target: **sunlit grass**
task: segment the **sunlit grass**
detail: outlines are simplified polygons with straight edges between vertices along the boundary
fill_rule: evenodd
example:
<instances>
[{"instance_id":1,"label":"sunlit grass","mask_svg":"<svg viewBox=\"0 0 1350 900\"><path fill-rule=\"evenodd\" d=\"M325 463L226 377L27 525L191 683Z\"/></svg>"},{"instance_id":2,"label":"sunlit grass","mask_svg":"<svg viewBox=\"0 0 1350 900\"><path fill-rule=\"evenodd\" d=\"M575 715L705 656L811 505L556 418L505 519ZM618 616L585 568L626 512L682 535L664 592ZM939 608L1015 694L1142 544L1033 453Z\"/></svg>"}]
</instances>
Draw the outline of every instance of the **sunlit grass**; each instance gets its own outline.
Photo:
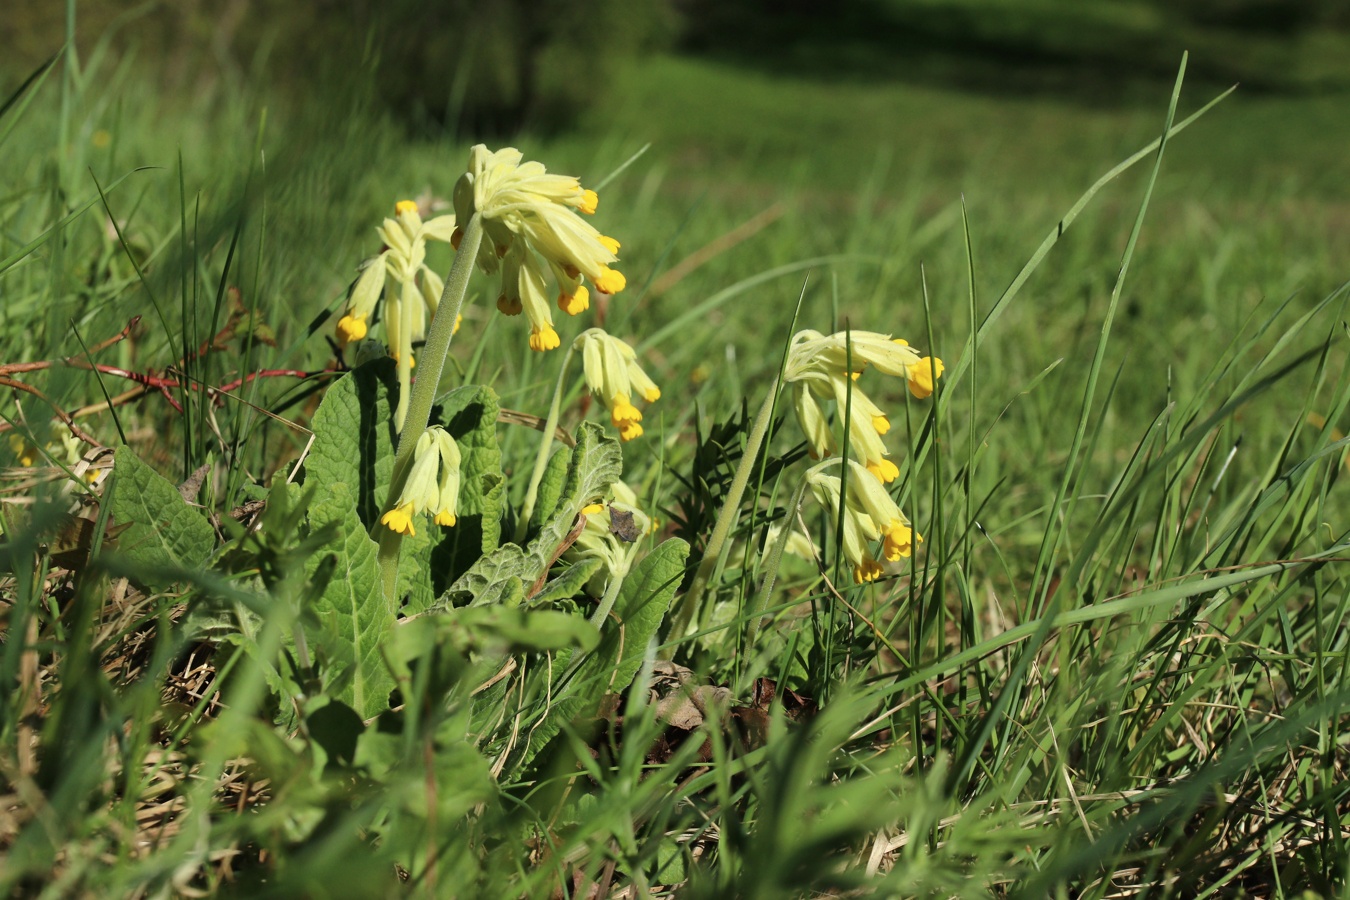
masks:
<instances>
[{"instance_id":1,"label":"sunlit grass","mask_svg":"<svg viewBox=\"0 0 1350 900\"><path fill-rule=\"evenodd\" d=\"M791 503L805 466L792 422L774 429L704 601L675 611L690 633L659 632L650 649L607 631L633 687L560 656L429 643L361 759L344 758L316 686L283 684L308 570L299 492L275 488L254 538L216 522L235 548L209 571L146 588L104 505L86 503L83 539L59 525L72 502L17 470L7 495L2 669L9 691L0 756L5 888L15 892L150 894L175 890L512 895L681 887L687 896L782 896L834 890L865 896L1107 895L1332 892L1346 881L1345 617L1350 611L1342 489L1350 379L1345 352L1345 124L1333 98L1230 98L1169 142L1156 179L1151 156L1108 185L1060 237L1055 226L1099 175L1158 136L1168 101L1106 109L896 85L815 85L678 59L656 59L629 85L627 102L589 117L571 137L515 140L531 156L593 184L651 144L602 191L605 227L621 238L629 288L592 313L640 351L663 396L646 410L644 438L624 445L624 476L665 535L680 527L699 557L793 328L895 332L947 360L932 402L860 380L888 409L903 475L892 487L925 543L877 584L855 586L837 560L834 519L809 503L802 514L821 559L782 558L760 622L760 589L775 564L765 527ZM318 371L333 361L333 318L361 259L378 250L370 224L405 197L447 198L470 139L404 143L368 113L269 121L247 100L187 108L163 104L132 76L65 82L59 67L1 149L0 259L6 259L82 203L91 208L1 274L3 364L79 355L142 315L141 331L96 358L183 384L78 421L109 446L126 441L176 484L211 463L202 503L219 517L248 508L306 447L315 405L332 378L265 377L217 404L185 383L219 385L253 369ZM547 414L557 360L524 351L521 330L493 310L493 282L476 280L449 365L527 417ZM135 386L135 379L58 365L23 378L68 410ZM519 504L539 439L512 411L498 425L510 504ZM274 346L246 328L203 357L186 351L217 335L231 286L275 333ZM15 392L5 417L41 445L61 432L40 397ZM704 689L688 728L672 730L656 714L673 683ZM563 395L562 428L608 417L577 388ZM592 702L617 689L606 728L553 715ZM106 543L110 570L79 561ZM1177 119L1210 99L1183 94ZM561 321L564 342L589 323Z\"/></svg>"}]
</instances>

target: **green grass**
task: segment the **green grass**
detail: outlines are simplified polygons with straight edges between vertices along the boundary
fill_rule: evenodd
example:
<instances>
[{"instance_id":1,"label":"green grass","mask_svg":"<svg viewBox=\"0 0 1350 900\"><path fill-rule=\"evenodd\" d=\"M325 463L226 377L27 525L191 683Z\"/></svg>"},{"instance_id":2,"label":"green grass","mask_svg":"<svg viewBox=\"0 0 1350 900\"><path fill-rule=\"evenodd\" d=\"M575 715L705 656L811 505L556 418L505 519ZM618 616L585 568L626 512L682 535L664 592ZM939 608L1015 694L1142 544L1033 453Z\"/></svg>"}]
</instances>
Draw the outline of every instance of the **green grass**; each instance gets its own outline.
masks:
<instances>
[{"instance_id":1,"label":"green grass","mask_svg":"<svg viewBox=\"0 0 1350 900\"><path fill-rule=\"evenodd\" d=\"M793 328L876 330L903 336L947 361L934 400L917 401L873 371L857 384L888 411L902 477L891 487L925 542L882 582L854 587L835 549L836 520L808 502L802 512L823 559L782 558L755 641L749 611L773 566L764 527L790 504L805 469L787 395L710 592L691 610L665 549L623 583L624 624L588 638L590 603L574 591L525 624L491 605L389 628L382 651L398 672L403 705L365 724L344 702L342 621L318 621L325 554L349 564L358 553L320 528L342 491L316 482L343 454L319 449L297 489L281 488L332 378L265 377L221 404L178 388L78 420L103 445L126 440L170 485L123 461L86 497L55 469L12 468L5 489L0 745L0 883L11 895L167 895L189 889L256 895L572 896L660 887L690 896L1254 896L1347 895L1347 537L1343 485L1350 386L1344 323L1347 196L1344 97L1232 96L1124 175L1108 183L1041 259L1037 248L1096 179L1161 133L1169 97L1108 107L893 84L818 84L681 58L655 58L635 72L613 107L591 111L567 137L515 139L527 156L594 185L650 145L603 188L597 224L621 240L629 288L609 304L604 327L635 344L663 394L623 453L623 474L665 537L679 527L698 559ZM0 273L0 364L78 356L140 314L140 331L94 357L124 370L219 385L253 369L323 370L335 311L395 199L448 195L474 139L406 142L373 110L293 109L263 93L176 103L103 60L80 72L58 65L27 106L0 114L0 261L10 258L74 209L94 204ZM486 383L509 409L544 416L560 355L529 354L522 326L492 309L493 284L476 274L445 384ZM136 386L118 375L59 366L9 374L69 410ZM537 431L498 423L508 536L536 450ZM730 691L677 730L656 715L675 678ZM64 429L39 397L12 391L3 415L40 446ZM183 353L220 331L233 286L274 334L236 330L204 357ZM134 520L125 484L197 525ZM175 503L172 487L206 464L205 517ZM671 633L642 603L670 592L695 634ZM605 416L575 390L563 408L562 427ZM248 534L226 515L261 496L269 501ZM706 247L707 261L673 281L667 274ZM780 703L757 702L761 677L778 682ZM564 341L596 321L596 310L560 327ZM1178 121L1210 99L1182 91ZM146 535L186 541L157 557Z\"/></svg>"}]
</instances>

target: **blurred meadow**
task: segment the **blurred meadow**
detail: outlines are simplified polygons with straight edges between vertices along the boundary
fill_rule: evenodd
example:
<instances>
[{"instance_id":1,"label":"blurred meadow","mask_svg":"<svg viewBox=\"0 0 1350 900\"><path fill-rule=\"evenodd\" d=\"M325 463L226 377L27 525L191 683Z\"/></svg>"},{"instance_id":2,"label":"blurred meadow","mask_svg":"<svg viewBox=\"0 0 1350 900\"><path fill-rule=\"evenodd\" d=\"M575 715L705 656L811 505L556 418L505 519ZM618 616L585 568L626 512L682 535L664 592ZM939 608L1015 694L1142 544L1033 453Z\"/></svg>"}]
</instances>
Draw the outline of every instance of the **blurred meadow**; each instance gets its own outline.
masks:
<instances>
[{"instance_id":1,"label":"blurred meadow","mask_svg":"<svg viewBox=\"0 0 1350 900\"><path fill-rule=\"evenodd\" d=\"M461 3L216 0L177 4L9 1L0 25L0 310L5 469L0 595L0 891L13 896L1009 896L1350 896L1348 502L1350 391L1345 311L1350 239L1350 17L1338 1L916 0ZM362 261L381 250L375 227L401 199L446 214L471 145L510 146L599 192L598 227L619 239L627 289L557 324L564 346L591 324L631 343L662 393L622 452L623 478L656 524L617 610L660 596L670 615L578 638L594 602L550 587L563 636L468 618L381 644L401 701L363 709L340 665L303 664L324 550L314 467L301 472L326 392L357 382L332 335ZM844 512L802 506L816 560L781 554L807 455L785 389L761 457L752 425L797 330L894 334L946 362L931 402L868 373L856 383L886 407L902 476L888 487L924 540L878 582L854 584L839 544ZM475 276L440 387L483 384L502 409L491 443L500 449L502 539L549 533L521 509L537 445L562 353L530 353L519 321L498 315L494 284ZM115 478L191 484L212 548L160 572L122 544L149 528L100 493ZM569 434L605 409L569 384L559 425ZM1237 84L1231 93L1075 206L1105 174ZM61 409L89 440L60 465ZM693 723L676 726L666 701L697 696ZM562 584L573 562L551 554L539 578ZM427 262L444 277L455 254L434 244ZM716 567L706 592L695 573L710 544ZM743 499L733 489L742 460L755 474ZM728 506L729 544L712 537Z\"/></svg>"}]
</instances>

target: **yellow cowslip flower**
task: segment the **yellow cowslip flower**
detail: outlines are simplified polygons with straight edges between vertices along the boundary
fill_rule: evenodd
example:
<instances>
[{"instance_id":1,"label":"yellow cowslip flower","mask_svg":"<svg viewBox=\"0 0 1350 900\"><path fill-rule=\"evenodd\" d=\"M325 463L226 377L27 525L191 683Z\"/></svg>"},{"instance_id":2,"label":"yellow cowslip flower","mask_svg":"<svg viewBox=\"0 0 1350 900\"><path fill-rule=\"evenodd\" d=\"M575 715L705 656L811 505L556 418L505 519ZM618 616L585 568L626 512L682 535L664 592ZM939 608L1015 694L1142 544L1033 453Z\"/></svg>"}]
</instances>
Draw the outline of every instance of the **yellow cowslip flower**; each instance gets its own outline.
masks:
<instances>
[{"instance_id":1,"label":"yellow cowslip flower","mask_svg":"<svg viewBox=\"0 0 1350 900\"><path fill-rule=\"evenodd\" d=\"M880 481L889 483L899 476L898 467L888 459L889 451L881 438L890 428L889 421L881 409L841 370L811 369L800 376L794 387L795 410L815 458L824 458L836 453L836 442L819 404L819 399L833 399L839 412L849 411L848 439L854 456Z\"/></svg>"},{"instance_id":2,"label":"yellow cowslip flower","mask_svg":"<svg viewBox=\"0 0 1350 900\"><path fill-rule=\"evenodd\" d=\"M942 375L944 368L942 360L934 357L923 357L918 362L911 364L908 368L907 380L909 388L916 398L923 399L931 395L935 389L934 378Z\"/></svg>"},{"instance_id":3,"label":"yellow cowslip flower","mask_svg":"<svg viewBox=\"0 0 1350 900\"><path fill-rule=\"evenodd\" d=\"M22 467L32 467L36 463L38 451L36 447L28 442L24 437L16 432L11 431L8 441L16 462Z\"/></svg>"},{"instance_id":4,"label":"yellow cowslip flower","mask_svg":"<svg viewBox=\"0 0 1350 900\"><path fill-rule=\"evenodd\" d=\"M807 476L808 484L819 503L834 516L838 516L842 507L844 521L843 554L853 566L855 583L871 582L885 573L881 564L868 550L867 543L882 539L882 558L892 562L911 555L914 544L923 540L912 529L909 522L884 487L859 464L850 460L850 475L847 493L841 497L841 478L823 473L823 465L812 469Z\"/></svg>"},{"instance_id":5,"label":"yellow cowslip flower","mask_svg":"<svg viewBox=\"0 0 1350 900\"><path fill-rule=\"evenodd\" d=\"M511 316L524 312L531 324L530 347L542 351L560 346L545 297L546 270L558 286L557 307L573 316L589 307L589 290L581 283L585 278L600 292L613 295L626 287L624 276L609 265L617 260L618 242L604 236L576 213L593 214L599 201L594 191L583 189L575 177L549 174L539 162L522 162L522 154L513 147L491 152L482 144L471 149L468 168L455 185L453 200L459 221L467 221L475 212L482 217L484 237L476 262L488 274L502 273L498 309ZM451 242L458 246L458 232Z\"/></svg>"},{"instance_id":6,"label":"yellow cowslip flower","mask_svg":"<svg viewBox=\"0 0 1350 900\"><path fill-rule=\"evenodd\" d=\"M416 535L414 521L422 512L433 512L435 523L450 527L456 523L456 510L460 479L461 454L454 439L441 427L433 426L426 429L415 445L412 466L398 499L390 510L381 517L381 523L399 534Z\"/></svg>"},{"instance_id":7,"label":"yellow cowslip flower","mask_svg":"<svg viewBox=\"0 0 1350 900\"><path fill-rule=\"evenodd\" d=\"M834 358L839 366L843 366L846 356L850 354L856 367L859 362L872 365L884 374L906 378L911 393L920 400L929 396L934 392L934 377L943 374L944 366L940 359L922 356L910 347L907 341L876 332L854 331L846 334L840 333L825 339L831 345L823 350L823 354Z\"/></svg>"},{"instance_id":8,"label":"yellow cowslip flower","mask_svg":"<svg viewBox=\"0 0 1350 900\"><path fill-rule=\"evenodd\" d=\"M412 344L424 339L429 318L435 314L444 285L442 279L425 264L427 240L450 241L454 231L455 217L447 214L423 221L415 201L403 200L396 204L394 218L386 218L377 230L386 247L379 255L366 263L350 294L344 314L337 324L337 339L342 347L366 337L373 312L383 297L384 303L382 316L385 326L385 344L389 352L399 363L400 405L396 414L396 427L401 430L411 383Z\"/></svg>"},{"instance_id":9,"label":"yellow cowslip flower","mask_svg":"<svg viewBox=\"0 0 1350 900\"><path fill-rule=\"evenodd\" d=\"M436 240L449 243L456 221L454 215L444 215L422 221L415 201L403 200L395 205L395 218L386 218L377 230L386 247L380 254L363 264L360 275L349 296L344 313L337 326L337 336L341 346L365 338L375 309L383 296L391 306L398 298L387 288L395 284L403 288L399 293L405 297L420 293L422 303L403 310L385 309L386 328L398 330L401 317L408 323L407 336L409 343L422 339L428 315L434 315L443 287L443 280L425 265L426 240ZM392 355L400 351L399 341L392 338L386 342Z\"/></svg>"},{"instance_id":10,"label":"yellow cowslip flower","mask_svg":"<svg viewBox=\"0 0 1350 900\"><path fill-rule=\"evenodd\" d=\"M638 364L635 350L628 344L596 327L582 333L573 344L582 350L585 381L589 389L604 403L611 414L611 422L620 432L621 441L629 441L644 433L641 424L642 414L632 403L634 391L647 403L655 402L661 395L658 387Z\"/></svg>"},{"instance_id":11,"label":"yellow cowslip flower","mask_svg":"<svg viewBox=\"0 0 1350 900\"><path fill-rule=\"evenodd\" d=\"M876 478L887 484L900 474L881 438L891 429L888 416L855 384L867 365L884 374L905 377L912 394L921 399L933 393L933 373L940 375L944 369L940 359L922 357L904 341L877 332L853 331L826 335L807 329L794 336L783 378L795 386L794 397L797 416L814 457L823 458L836 452L835 438L818 401L833 399L840 414L850 408L849 437L853 452Z\"/></svg>"}]
</instances>

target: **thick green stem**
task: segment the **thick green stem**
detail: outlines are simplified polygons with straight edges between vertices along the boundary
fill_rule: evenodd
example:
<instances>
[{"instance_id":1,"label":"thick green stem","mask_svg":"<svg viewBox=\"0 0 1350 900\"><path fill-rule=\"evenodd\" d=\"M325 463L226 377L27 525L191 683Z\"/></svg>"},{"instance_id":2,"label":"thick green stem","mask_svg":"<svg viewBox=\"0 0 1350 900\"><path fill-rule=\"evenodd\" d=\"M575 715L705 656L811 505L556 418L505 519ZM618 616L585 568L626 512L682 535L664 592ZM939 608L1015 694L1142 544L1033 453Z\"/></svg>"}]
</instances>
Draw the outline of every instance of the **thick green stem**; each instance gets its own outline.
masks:
<instances>
[{"instance_id":1,"label":"thick green stem","mask_svg":"<svg viewBox=\"0 0 1350 900\"><path fill-rule=\"evenodd\" d=\"M683 636L701 604L708 585L718 565L734 522L738 515L741 499L755 466L761 445L770 425L779 387L779 379L775 379L749 433L743 455L722 505L713 531L688 591L681 600L681 605L672 621L671 639L677 640Z\"/></svg>"},{"instance_id":2,"label":"thick green stem","mask_svg":"<svg viewBox=\"0 0 1350 900\"><path fill-rule=\"evenodd\" d=\"M417 441L427 426L446 358L481 242L482 226L479 216L475 213L463 227L461 240L422 351L418 376L412 387L395 457L389 492L381 511L386 513L394 504L401 492L408 473ZM379 563L385 600L392 606L397 602L397 566L403 536L376 523L375 528L379 533Z\"/></svg>"},{"instance_id":3,"label":"thick green stem","mask_svg":"<svg viewBox=\"0 0 1350 900\"><path fill-rule=\"evenodd\" d=\"M544 428L531 477L520 513L515 534L515 540L518 545L523 543L537 499L538 488L546 469L549 456L549 450L554 440L566 378L566 374L576 347L575 341L568 347L559 372L551 404Z\"/></svg>"}]
</instances>

